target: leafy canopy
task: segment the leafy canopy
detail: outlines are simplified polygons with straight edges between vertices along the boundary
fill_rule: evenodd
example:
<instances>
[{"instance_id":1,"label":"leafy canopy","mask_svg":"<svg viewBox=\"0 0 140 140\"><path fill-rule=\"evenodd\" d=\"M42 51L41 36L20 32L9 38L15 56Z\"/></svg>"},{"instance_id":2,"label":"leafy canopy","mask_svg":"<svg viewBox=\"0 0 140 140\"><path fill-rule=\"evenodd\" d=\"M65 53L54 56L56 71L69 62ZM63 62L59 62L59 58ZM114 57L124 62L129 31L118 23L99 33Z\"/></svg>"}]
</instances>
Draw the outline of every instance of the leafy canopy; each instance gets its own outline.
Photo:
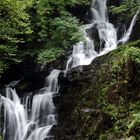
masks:
<instances>
[{"instance_id":1,"label":"leafy canopy","mask_svg":"<svg viewBox=\"0 0 140 140\"><path fill-rule=\"evenodd\" d=\"M128 19L133 16L140 7L140 0L126 0L122 1L121 5L117 6L111 6L111 10L114 14L118 14L121 18L125 20Z\"/></svg>"},{"instance_id":2,"label":"leafy canopy","mask_svg":"<svg viewBox=\"0 0 140 140\"><path fill-rule=\"evenodd\" d=\"M65 50L73 44L82 39L82 34L80 30L80 24L78 19L71 14L68 7L71 7L88 5L91 2L88 0L33 0L1 0L0 3L0 42L0 57L1 55L0 64L0 75L7 69L8 69L11 64L15 64L25 59L27 55L32 57L36 57L37 62L41 63L48 62L54 60L65 52Z\"/></svg>"}]
</instances>

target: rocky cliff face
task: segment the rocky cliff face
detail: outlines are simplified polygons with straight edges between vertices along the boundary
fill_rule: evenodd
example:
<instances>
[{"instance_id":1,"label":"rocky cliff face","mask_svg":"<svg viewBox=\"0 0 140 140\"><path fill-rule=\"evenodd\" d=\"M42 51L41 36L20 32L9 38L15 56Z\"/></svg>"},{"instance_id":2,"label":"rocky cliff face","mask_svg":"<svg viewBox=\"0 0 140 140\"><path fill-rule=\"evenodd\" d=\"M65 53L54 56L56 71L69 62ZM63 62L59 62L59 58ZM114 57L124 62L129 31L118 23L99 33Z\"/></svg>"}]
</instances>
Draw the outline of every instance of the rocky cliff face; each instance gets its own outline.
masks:
<instances>
[{"instance_id":1,"label":"rocky cliff face","mask_svg":"<svg viewBox=\"0 0 140 140\"><path fill-rule=\"evenodd\" d=\"M91 65L87 66L80 66L69 71L65 78L62 73L59 77L61 86L60 91L61 97L59 102L58 113L59 124L57 130L57 139L62 140L94 140L98 139L103 140L115 140L129 137L133 138L135 137L138 139L140 135L140 100L140 62L140 49L135 47L140 47L140 40L135 42L131 43L124 46L120 46L117 50L103 56L97 58L93 61Z\"/></svg>"}]
</instances>

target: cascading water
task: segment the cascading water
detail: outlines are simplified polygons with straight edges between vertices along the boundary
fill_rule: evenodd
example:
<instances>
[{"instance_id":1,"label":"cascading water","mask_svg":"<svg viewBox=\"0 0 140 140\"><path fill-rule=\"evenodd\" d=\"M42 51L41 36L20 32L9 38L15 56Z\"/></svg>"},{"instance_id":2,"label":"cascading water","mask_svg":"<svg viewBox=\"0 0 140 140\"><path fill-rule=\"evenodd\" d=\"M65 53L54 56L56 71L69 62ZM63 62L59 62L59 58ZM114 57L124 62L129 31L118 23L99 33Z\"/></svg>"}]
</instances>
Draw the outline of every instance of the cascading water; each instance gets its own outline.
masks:
<instances>
[{"instance_id":1,"label":"cascading water","mask_svg":"<svg viewBox=\"0 0 140 140\"><path fill-rule=\"evenodd\" d=\"M17 95L15 89L8 87L6 89L6 96L1 96L0 101L0 111L4 113L4 121L3 140L42 140L48 139L50 140L54 137L50 135L50 131L55 124L57 123L56 118L55 111L55 107L53 101L53 97L58 91L58 76L61 70L53 70L50 74L46 79L46 83L44 88L40 90L38 94L34 95L32 100L28 95L25 100L25 104L22 104L21 101ZM115 27L109 22L106 3L107 0L93 0L91 6L92 19L90 24L84 25L82 29L84 34L85 42L79 42L73 46L73 51L72 55L68 59L66 67L66 71L70 69L79 65L89 65L93 59L110 51L116 49L118 43L124 43L128 41L134 25L136 20L136 18L139 13L139 11L135 14L127 31L122 38L118 42L117 35ZM98 29L97 30L99 35L100 43L101 48L99 52L95 51L93 38L90 35L88 31L94 28ZM7 86L10 86L19 82L15 82Z\"/></svg>"},{"instance_id":2,"label":"cascading water","mask_svg":"<svg viewBox=\"0 0 140 140\"><path fill-rule=\"evenodd\" d=\"M16 93L15 89L13 89L9 87L6 88L6 96L1 96L0 103L1 101L0 107L4 106L5 115L4 118L5 129L3 132L3 139L8 140L43 140L47 138L49 139L53 139L53 138L49 133L52 127L56 124L55 108L52 98L53 100L54 93L55 95L58 91L58 79L57 79L60 72L59 70L53 70L50 74L46 79L46 86L42 89L41 89L39 93L33 97L32 106L30 116L27 109L28 100L29 101L27 96L27 98L25 106L21 102L19 98Z\"/></svg>"},{"instance_id":3,"label":"cascading water","mask_svg":"<svg viewBox=\"0 0 140 140\"><path fill-rule=\"evenodd\" d=\"M0 100L1 104L1 108L3 104L4 106L5 111L4 116L5 114L4 118L5 130L4 129L3 134L4 132L3 137L4 135L3 139L14 140L19 140L23 136L25 131L26 131L27 127L26 129L27 124L26 120L27 120L26 110L24 110L24 106L21 103L19 98L16 93L16 91L8 87L6 89L6 97L3 96L2 95ZM7 137L8 135L8 139Z\"/></svg>"},{"instance_id":4,"label":"cascading water","mask_svg":"<svg viewBox=\"0 0 140 140\"><path fill-rule=\"evenodd\" d=\"M139 13L139 9L136 13L133 18L127 31L122 38L118 41L117 38L117 32L115 28L109 21L107 9L107 5L106 4L107 0L92 0L91 9L91 11L92 19L90 24L84 25L82 29L84 33L85 43L84 42L80 42L73 46L73 52L71 56L69 58L67 62L66 69L66 71L71 68L75 67L79 65L89 65L92 61L93 59L97 57L105 54L117 48L117 44L120 43L126 43L129 39L134 25L137 17ZM94 48L94 39L92 39L88 33L88 30L91 30L91 32L93 28L96 28L98 32L100 43L100 50L98 53Z\"/></svg>"},{"instance_id":5,"label":"cascading water","mask_svg":"<svg viewBox=\"0 0 140 140\"><path fill-rule=\"evenodd\" d=\"M136 19L140 11L140 8L139 8L133 18L129 27L127 31L124 35L118 42L118 43L122 43L123 44L127 43L127 42L129 39L132 32L133 27L136 21Z\"/></svg>"}]
</instances>

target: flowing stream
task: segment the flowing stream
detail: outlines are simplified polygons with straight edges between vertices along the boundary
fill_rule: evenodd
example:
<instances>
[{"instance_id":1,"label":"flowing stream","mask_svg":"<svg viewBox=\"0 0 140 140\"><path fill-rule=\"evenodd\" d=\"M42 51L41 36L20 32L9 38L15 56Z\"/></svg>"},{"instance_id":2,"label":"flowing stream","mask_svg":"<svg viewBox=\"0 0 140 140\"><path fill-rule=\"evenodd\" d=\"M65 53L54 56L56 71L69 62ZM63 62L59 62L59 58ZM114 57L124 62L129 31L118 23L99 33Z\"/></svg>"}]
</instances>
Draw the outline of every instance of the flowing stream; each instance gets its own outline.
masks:
<instances>
[{"instance_id":1,"label":"flowing stream","mask_svg":"<svg viewBox=\"0 0 140 140\"><path fill-rule=\"evenodd\" d=\"M15 82L7 86L6 91L6 95L0 97L0 108L1 116L4 116L3 136L3 140L52 140L54 139L50 132L50 131L57 123L55 107L53 101L53 96L57 95L59 90L58 81L58 77L61 70L53 70L50 74L46 79L44 88L40 89L40 91L30 99L29 95L25 100L25 103L22 103L20 98L18 96L15 89L10 87L17 82ZM138 14L139 14L139 9L136 13L133 18L127 31L124 35L119 41L117 38L117 32L115 28L109 21L108 13L107 11L106 0L93 0L91 6L91 12L92 16L91 23L84 25L82 29L84 34L85 41L79 42L73 46L73 50L72 54L69 58L66 65L66 71L74 67L81 65L88 65L97 57L105 54L117 48L118 42L123 44L129 40L130 36ZM93 29L94 27L98 32L100 43L100 51L97 52L95 49L93 36L92 38L88 31Z\"/></svg>"},{"instance_id":2,"label":"flowing stream","mask_svg":"<svg viewBox=\"0 0 140 140\"><path fill-rule=\"evenodd\" d=\"M117 48L117 45L120 43L124 44L124 43L128 42L129 39L132 32L133 27L136 21L136 19L139 13L140 9L138 9L138 10L132 19L132 20L128 29L121 38L119 41L117 38L117 31L115 27L109 21L108 13L107 8L107 4L106 6L107 0L92 0L91 8L90 9L92 17L91 22L90 24L85 25L84 24L82 29L84 33L85 42L79 42L73 46L73 52L71 56L70 56L66 66L66 71L71 68L81 65L88 65L97 57L105 54ZM94 38L91 37L88 31L89 30L93 31L93 28L97 30L98 32L100 43L100 50L98 53L95 49L94 44Z\"/></svg>"},{"instance_id":3,"label":"flowing stream","mask_svg":"<svg viewBox=\"0 0 140 140\"><path fill-rule=\"evenodd\" d=\"M25 105L21 103L21 101L17 95L16 90L9 87L6 88L6 96L1 96L0 102L1 102L0 106L2 109L2 104L4 107L4 120L5 128L3 132L3 139L6 140L36 140L53 139L53 135L52 137L49 132L52 128L57 123L56 119L55 108L53 101L53 96L58 93L58 88L59 90L58 83L58 76L60 72L59 70L53 70L50 74L46 79L45 87L39 91L39 93L34 96L32 100L32 104L31 109L27 107L28 101L30 101L28 97L27 98ZM29 114L27 108L31 110Z\"/></svg>"}]
</instances>

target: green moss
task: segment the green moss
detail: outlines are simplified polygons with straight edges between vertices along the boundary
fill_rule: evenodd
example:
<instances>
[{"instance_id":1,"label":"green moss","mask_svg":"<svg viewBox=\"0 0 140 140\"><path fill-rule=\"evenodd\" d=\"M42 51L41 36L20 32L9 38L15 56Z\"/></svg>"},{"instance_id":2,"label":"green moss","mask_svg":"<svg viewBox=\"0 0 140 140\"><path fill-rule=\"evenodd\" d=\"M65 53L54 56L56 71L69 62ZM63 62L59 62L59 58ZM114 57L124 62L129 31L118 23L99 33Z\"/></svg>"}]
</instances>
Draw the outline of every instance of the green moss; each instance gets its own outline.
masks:
<instances>
[{"instance_id":1,"label":"green moss","mask_svg":"<svg viewBox=\"0 0 140 140\"><path fill-rule=\"evenodd\" d=\"M99 136L99 140L107 140L107 138L106 134L102 134Z\"/></svg>"},{"instance_id":2,"label":"green moss","mask_svg":"<svg viewBox=\"0 0 140 140\"><path fill-rule=\"evenodd\" d=\"M140 45L140 40L136 41L128 44L120 46L118 49L110 53L105 56L103 56L94 62L92 65L85 68L85 73L83 72L81 76L83 78L76 80L81 80L81 89L79 98L80 102L78 104L78 108L75 108L75 111L79 112L81 120L79 123L80 125L80 134L83 139L91 140L98 139L102 139L106 138L106 135L100 135L104 132L109 133L114 137L114 140L118 138L125 138L131 135L139 137L139 120L140 122L139 114L140 110L139 105L140 107L139 97L140 89L139 91L140 77L140 70L139 72L140 64L140 49L138 48ZM103 126L109 124L104 124L104 121L112 121L113 124L104 128ZM88 109L88 112L84 112L83 109ZM86 73L90 70L89 74ZM96 61L98 65L96 67ZM94 109L97 108L99 109Z\"/></svg>"}]
</instances>

